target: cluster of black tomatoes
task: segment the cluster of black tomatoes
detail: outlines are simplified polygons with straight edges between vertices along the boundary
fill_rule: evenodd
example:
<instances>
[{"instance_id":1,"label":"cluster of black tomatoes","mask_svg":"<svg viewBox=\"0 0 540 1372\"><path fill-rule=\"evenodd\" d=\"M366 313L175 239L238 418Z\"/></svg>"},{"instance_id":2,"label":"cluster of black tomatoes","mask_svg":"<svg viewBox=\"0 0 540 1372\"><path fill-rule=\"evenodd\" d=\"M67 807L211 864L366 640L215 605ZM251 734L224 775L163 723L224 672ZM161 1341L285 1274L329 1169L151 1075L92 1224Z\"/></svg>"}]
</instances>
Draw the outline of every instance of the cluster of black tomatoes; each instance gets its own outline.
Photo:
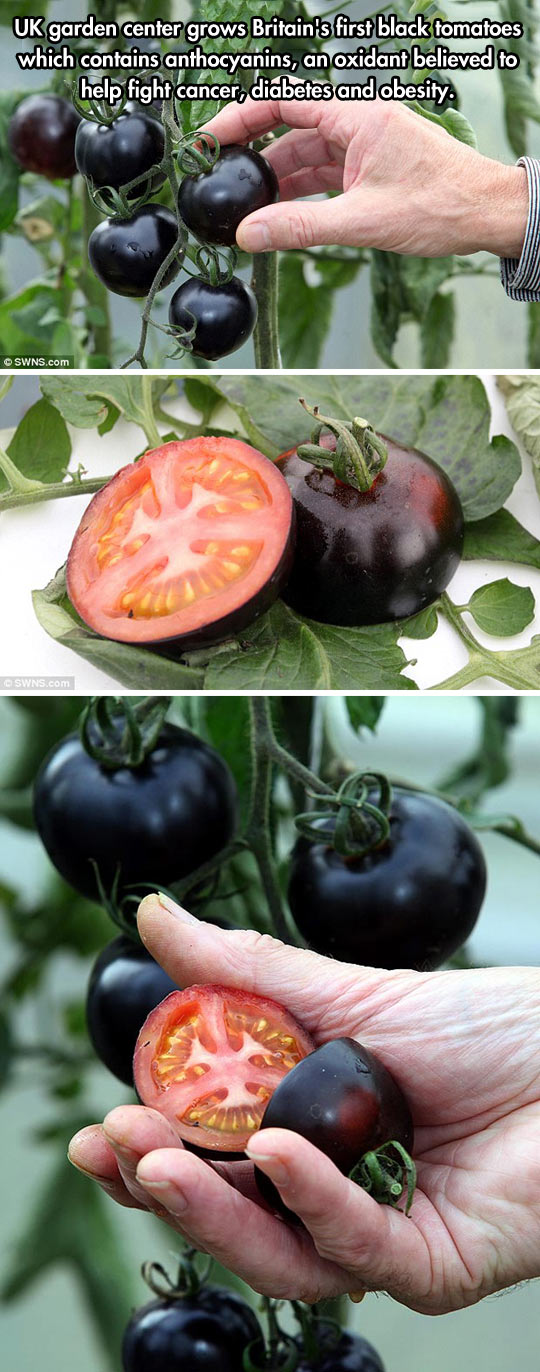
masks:
<instances>
[{"instance_id":1,"label":"cluster of black tomatoes","mask_svg":"<svg viewBox=\"0 0 540 1372\"><path fill-rule=\"evenodd\" d=\"M120 192L124 209L116 209L92 231L87 245L91 268L108 290L125 297L146 298L162 265L173 254L158 288L168 287L181 270L185 255L176 214L164 205L140 198L157 191L164 182L164 130L156 114L129 102L111 123L83 119L65 97L42 93L23 100L12 117L9 130L10 149L22 167L51 179L71 177L79 170L93 192ZM235 247L237 226L245 216L278 198L278 183L270 163L253 149L226 145L206 171L184 177L179 189L178 208L181 219L201 245ZM192 275L178 287L169 304L169 323L180 346L205 360L216 360L238 349L251 336L257 319L257 301L252 289L237 276L215 273L213 279ZM124 212L131 199L134 209Z\"/></svg>"}]
</instances>

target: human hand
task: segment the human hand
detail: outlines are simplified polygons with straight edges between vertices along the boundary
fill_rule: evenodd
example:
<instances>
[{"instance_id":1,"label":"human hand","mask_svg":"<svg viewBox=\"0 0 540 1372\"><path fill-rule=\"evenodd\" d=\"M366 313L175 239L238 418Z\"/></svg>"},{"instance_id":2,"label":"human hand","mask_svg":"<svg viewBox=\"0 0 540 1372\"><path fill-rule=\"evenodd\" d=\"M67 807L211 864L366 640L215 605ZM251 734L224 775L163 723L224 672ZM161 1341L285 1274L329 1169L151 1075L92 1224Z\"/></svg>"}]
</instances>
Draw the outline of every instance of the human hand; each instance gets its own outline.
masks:
<instances>
[{"instance_id":1,"label":"human hand","mask_svg":"<svg viewBox=\"0 0 540 1372\"><path fill-rule=\"evenodd\" d=\"M306 1227L294 1229L259 1204L249 1163L210 1164L183 1149L170 1124L156 1112L136 1105L113 1109L103 1124L82 1130L71 1142L70 1159L120 1203L156 1211L198 1249L209 1252L263 1294L312 1302L341 1293L383 1289L406 1305L425 1314L440 1314L466 1306L510 1284L540 1276L540 972L524 968L422 973L359 968L284 945L252 931L224 931L198 921L164 898L149 896L139 908L139 927L144 944L179 985L217 982L267 995L285 1004L319 1043L338 1037L353 1036L379 1055L405 1092L414 1116L418 1184L410 1216L376 1203L306 1141L287 1130L267 1130L251 1139L248 1153L276 1184L286 1204L297 1212Z\"/></svg>"},{"instance_id":2,"label":"human hand","mask_svg":"<svg viewBox=\"0 0 540 1372\"><path fill-rule=\"evenodd\" d=\"M289 100L260 102L247 98L242 105L230 104L204 127L224 144L249 142L286 123L291 129L263 151L279 177L281 201L245 217L237 232L237 245L250 253L327 244L372 247L405 254L433 257L487 250L502 257L520 257L529 208L526 169L496 162L449 135L444 129L397 102L347 103L336 98L326 102ZM315 202L297 198L339 190L343 195Z\"/></svg>"}]
</instances>

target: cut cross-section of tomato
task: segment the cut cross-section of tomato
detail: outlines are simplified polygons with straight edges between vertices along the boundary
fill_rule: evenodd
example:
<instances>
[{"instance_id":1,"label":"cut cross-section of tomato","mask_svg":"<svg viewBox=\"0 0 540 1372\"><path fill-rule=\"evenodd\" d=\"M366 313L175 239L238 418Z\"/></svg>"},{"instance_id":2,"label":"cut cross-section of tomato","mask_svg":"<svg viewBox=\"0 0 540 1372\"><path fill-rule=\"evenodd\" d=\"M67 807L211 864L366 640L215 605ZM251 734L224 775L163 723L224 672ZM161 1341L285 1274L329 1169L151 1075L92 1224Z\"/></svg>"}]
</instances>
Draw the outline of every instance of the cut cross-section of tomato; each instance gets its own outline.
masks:
<instances>
[{"instance_id":1,"label":"cut cross-section of tomato","mask_svg":"<svg viewBox=\"0 0 540 1372\"><path fill-rule=\"evenodd\" d=\"M309 1035L282 1006L267 998L221 986L195 986L171 994L149 1014L138 1036L134 1059L134 1081L142 1102L155 1108L173 1122L181 1138L208 1149L242 1152L250 1135L259 1127L266 1105L281 1079L315 1048Z\"/></svg>"},{"instance_id":2,"label":"cut cross-section of tomato","mask_svg":"<svg viewBox=\"0 0 540 1372\"><path fill-rule=\"evenodd\" d=\"M91 501L78 528L67 562L68 595L81 618L100 635L119 641L141 643L172 655L191 646L216 641L242 629L271 605L285 584L292 566L294 523L293 501L283 476L269 459L240 440L212 437L170 443L148 452L137 462L121 469Z\"/></svg>"}]
</instances>

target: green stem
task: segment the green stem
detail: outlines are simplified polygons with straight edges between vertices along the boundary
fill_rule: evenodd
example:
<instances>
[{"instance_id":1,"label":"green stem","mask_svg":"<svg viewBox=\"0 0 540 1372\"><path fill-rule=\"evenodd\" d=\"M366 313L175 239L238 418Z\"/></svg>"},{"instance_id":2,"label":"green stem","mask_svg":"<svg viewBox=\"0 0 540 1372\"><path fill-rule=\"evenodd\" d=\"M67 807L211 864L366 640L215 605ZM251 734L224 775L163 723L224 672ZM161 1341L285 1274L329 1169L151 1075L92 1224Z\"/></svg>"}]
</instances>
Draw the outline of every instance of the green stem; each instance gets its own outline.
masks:
<instances>
[{"instance_id":1,"label":"green stem","mask_svg":"<svg viewBox=\"0 0 540 1372\"><path fill-rule=\"evenodd\" d=\"M253 718L256 726L258 742L264 747L267 754L287 775L300 784L307 790L322 796L335 796L334 788L323 781L313 772L285 749L278 741L275 735L271 718L269 702L266 697L259 696L252 699L251 706Z\"/></svg>"},{"instance_id":2,"label":"green stem","mask_svg":"<svg viewBox=\"0 0 540 1372\"><path fill-rule=\"evenodd\" d=\"M258 369L280 369L282 365L279 348L278 313L278 253L264 253L254 256L251 284L258 301L258 318L254 333L255 364Z\"/></svg>"},{"instance_id":3,"label":"green stem","mask_svg":"<svg viewBox=\"0 0 540 1372\"><path fill-rule=\"evenodd\" d=\"M472 684L478 677L487 675L503 682L513 689L522 690L524 684L522 676L509 665L501 661L500 655L492 653L479 644L463 621L459 608L449 598L444 592L439 603L442 612L468 650L470 660L467 666L431 689L438 690L447 690L458 689L467 684Z\"/></svg>"},{"instance_id":4,"label":"green stem","mask_svg":"<svg viewBox=\"0 0 540 1372\"><path fill-rule=\"evenodd\" d=\"M112 477L81 479L75 478L63 483L30 483L30 489L18 491L13 490L0 496L0 511L44 502L50 499L55 499L78 495L95 493L103 487ZM0 468L4 469L2 459L0 458Z\"/></svg>"},{"instance_id":5,"label":"green stem","mask_svg":"<svg viewBox=\"0 0 540 1372\"><path fill-rule=\"evenodd\" d=\"M101 322L92 325L94 353L104 358L110 359L111 351L111 329L109 299L109 293L105 287L88 267L84 274L84 292L88 304L98 311L102 317ZM87 192L84 180L81 188L84 244L84 252L91 233L96 226L101 222L101 218Z\"/></svg>"},{"instance_id":6,"label":"green stem","mask_svg":"<svg viewBox=\"0 0 540 1372\"><path fill-rule=\"evenodd\" d=\"M32 493L36 493L44 489L44 483L27 478L22 474L5 451L0 447L0 468L9 484L10 490L14 495L29 495ZM1 497L0 501L4 499L6 497Z\"/></svg>"},{"instance_id":7,"label":"green stem","mask_svg":"<svg viewBox=\"0 0 540 1372\"><path fill-rule=\"evenodd\" d=\"M185 898L194 887L202 884L224 868L234 855L244 850L247 846L243 839L234 839L210 859L181 881L173 883L174 894L181 900Z\"/></svg>"},{"instance_id":8,"label":"green stem","mask_svg":"<svg viewBox=\"0 0 540 1372\"><path fill-rule=\"evenodd\" d=\"M266 699L262 697L253 697L250 702L253 767L253 774L249 813L246 829L246 839L255 859L268 906L275 936L290 944L291 939L283 907L279 883L276 871L272 844L270 814L273 773L272 761L266 745L267 732Z\"/></svg>"}]
</instances>

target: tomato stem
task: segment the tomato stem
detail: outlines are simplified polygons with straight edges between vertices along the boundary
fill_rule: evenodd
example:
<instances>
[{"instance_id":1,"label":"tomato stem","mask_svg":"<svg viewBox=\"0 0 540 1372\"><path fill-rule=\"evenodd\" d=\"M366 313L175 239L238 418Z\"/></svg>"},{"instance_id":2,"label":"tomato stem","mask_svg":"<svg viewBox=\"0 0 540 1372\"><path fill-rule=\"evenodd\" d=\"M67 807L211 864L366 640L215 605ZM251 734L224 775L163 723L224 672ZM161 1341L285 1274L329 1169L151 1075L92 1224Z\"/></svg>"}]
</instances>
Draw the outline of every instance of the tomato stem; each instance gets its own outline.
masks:
<instances>
[{"instance_id":1,"label":"tomato stem","mask_svg":"<svg viewBox=\"0 0 540 1372\"><path fill-rule=\"evenodd\" d=\"M351 423L321 415L318 406L311 408L303 398L299 402L317 424L310 443L300 445L297 449L298 457L320 469L329 471L338 480L362 492L369 491L386 463L388 454L385 442L372 428L368 421L358 417L354 418ZM331 449L319 442L323 429L329 429L336 439L335 449Z\"/></svg>"},{"instance_id":2,"label":"tomato stem","mask_svg":"<svg viewBox=\"0 0 540 1372\"><path fill-rule=\"evenodd\" d=\"M255 255L253 262L251 285L257 299L258 307L258 316L253 336L254 340L255 364L258 369L280 369L282 365L279 347L278 306L278 280L279 262L277 253L263 253Z\"/></svg>"},{"instance_id":3,"label":"tomato stem","mask_svg":"<svg viewBox=\"0 0 540 1372\"><path fill-rule=\"evenodd\" d=\"M68 481L45 483L33 483L33 488L12 490L0 495L0 512L5 510L70 496L95 493L110 481L111 477L85 479L73 476ZM4 470L0 451L0 469Z\"/></svg>"}]
</instances>

